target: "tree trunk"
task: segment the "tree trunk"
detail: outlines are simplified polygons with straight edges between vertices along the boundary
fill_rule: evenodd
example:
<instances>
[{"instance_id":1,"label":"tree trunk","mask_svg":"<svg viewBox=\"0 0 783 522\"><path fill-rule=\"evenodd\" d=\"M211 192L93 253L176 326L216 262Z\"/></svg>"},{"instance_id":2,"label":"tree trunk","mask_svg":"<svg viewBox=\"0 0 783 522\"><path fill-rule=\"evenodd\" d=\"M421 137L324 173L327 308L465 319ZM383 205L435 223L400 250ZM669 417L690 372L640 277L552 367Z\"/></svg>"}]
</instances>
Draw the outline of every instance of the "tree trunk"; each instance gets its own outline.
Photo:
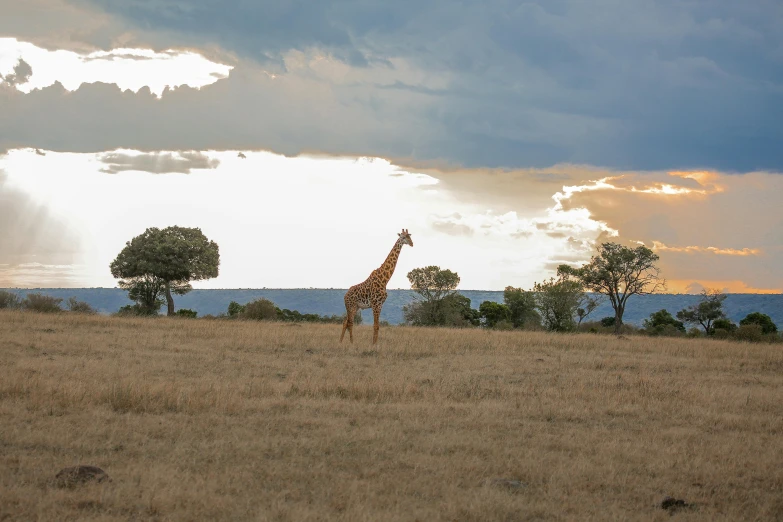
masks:
<instances>
[{"instance_id":1,"label":"tree trunk","mask_svg":"<svg viewBox=\"0 0 783 522\"><path fill-rule=\"evenodd\" d=\"M619 335L622 324L622 311L619 305L615 312L614 333Z\"/></svg>"},{"instance_id":2,"label":"tree trunk","mask_svg":"<svg viewBox=\"0 0 783 522\"><path fill-rule=\"evenodd\" d=\"M175 315L174 308L174 303L170 287L170 283L166 281L165 288L165 292L167 303L167 316L171 316Z\"/></svg>"}]
</instances>

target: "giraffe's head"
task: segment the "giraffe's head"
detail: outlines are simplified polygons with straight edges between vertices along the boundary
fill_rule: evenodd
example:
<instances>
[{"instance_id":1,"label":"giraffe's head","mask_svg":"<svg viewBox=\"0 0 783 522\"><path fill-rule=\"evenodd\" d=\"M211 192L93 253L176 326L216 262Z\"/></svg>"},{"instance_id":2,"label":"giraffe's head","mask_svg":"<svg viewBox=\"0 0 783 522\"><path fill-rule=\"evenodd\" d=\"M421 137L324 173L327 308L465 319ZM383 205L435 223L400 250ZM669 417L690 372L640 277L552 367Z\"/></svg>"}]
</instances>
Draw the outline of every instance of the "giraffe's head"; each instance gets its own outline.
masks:
<instances>
[{"instance_id":1,"label":"giraffe's head","mask_svg":"<svg viewBox=\"0 0 783 522\"><path fill-rule=\"evenodd\" d=\"M399 235L398 233L399 240L402 245L408 244L407 245L413 246L413 242L411 238L411 236L407 230L408 229L403 229L401 233Z\"/></svg>"}]
</instances>

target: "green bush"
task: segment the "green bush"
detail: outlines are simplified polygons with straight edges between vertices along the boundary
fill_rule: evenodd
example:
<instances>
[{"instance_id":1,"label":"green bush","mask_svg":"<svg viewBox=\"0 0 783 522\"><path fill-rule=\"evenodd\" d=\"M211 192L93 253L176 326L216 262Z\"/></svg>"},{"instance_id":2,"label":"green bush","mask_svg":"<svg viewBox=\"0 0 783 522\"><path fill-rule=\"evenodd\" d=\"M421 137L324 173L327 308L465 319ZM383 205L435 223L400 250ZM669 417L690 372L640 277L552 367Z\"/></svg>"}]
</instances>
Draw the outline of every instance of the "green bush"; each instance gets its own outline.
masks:
<instances>
[{"instance_id":1,"label":"green bush","mask_svg":"<svg viewBox=\"0 0 783 522\"><path fill-rule=\"evenodd\" d=\"M122 307L113 315L121 317L146 317L157 316L159 312L148 309L149 308L139 304L134 304L132 305L126 305Z\"/></svg>"},{"instance_id":2,"label":"green bush","mask_svg":"<svg viewBox=\"0 0 783 522\"><path fill-rule=\"evenodd\" d=\"M16 294L11 292L0 290L0 309L13 309L21 307L21 302L19 296Z\"/></svg>"},{"instance_id":3,"label":"green bush","mask_svg":"<svg viewBox=\"0 0 783 522\"><path fill-rule=\"evenodd\" d=\"M665 309L660 310L652 313L649 318L644 320L643 325L648 334L652 335L673 336L685 335L686 331L684 324L676 319Z\"/></svg>"},{"instance_id":4,"label":"green bush","mask_svg":"<svg viewBox=\"0 0 783 522\"><path fill-rule=\"evenodd\" d=\"M697 327L693 327L687 330L687 336L693 338L697 338L702 336L702 331Z\"/></svg>"},{"instance_id":5,"label":"green bush","mask_svg":"<svg viewBox=\"0 0 783 522\"><path fill-rule=\"evenodd\" d=\"M57 313L63 311L59 304L64 300L61 298L54 298L54 297L38 293L28 293L21 304L23 309L41 313Z\"/></svg>"},{"instance_id":6,"label":"green bush","mask_svg":"<svg viewBox=\"0 0 783 522\"><path fill-rule=\"evenodd\" d=\"M78 301L76 297L70 297L67 302L68 310L71 312L87 314L95 314L98 312L87 303L83 301Z\"/></svg>"},{"instance_id":7,"label":"green bush","mask_svg":"<svg viewBox=\"0 0 783 522\"><path fill-rule=\"evenodd\" d=\"M712 325L712 328L716 330L720 329L728 332L732 332L737 329L737 325L729 319L725 318L721 318L715 320Z\"/></svg>"},{"instance_id":8,"label":"green bush","mask_svg":"<svg viewBox=\"0 0 783 522\"><path fill-rule=\"evenodd\" d=\"M606 327L614 327L614 326L616 319L613 315L609 317L605 317L600 320L601 326Z\"/></svg>"},{"instance_id":9,"label":"green bush","mask_svg":"<svg viewBox=\"0 0 783 522\"><path fill-rule=\"evenodd\" d=\"M273 302L265 298L261 298L244 305L244 310L240 313L239 317L244 319L255 320L277 320L277 309Z\"/></svg>"},{"instance_id":10,"label":"green bush","mask_svg":"<svg viewBox=\"0 0 783 522\"><path fill-rule=\"evenodd\" d=\"M179 309L175 312L175 316L179 317L188 318L193 318L193 319L197 318L198 312L190 309Z\"/></svg>"},{"instance_id":11,"label":"green bush","mask_svg":"<svg viewBox=\"0 0 783 522\"><path fill-rule=\"evenodd\" d=\"M234 301L231 301L228 306L227 312L229 317L236 318L240 316L245 310L245 306L238 303Z\"/></svg>"},{"instance_id":12,"label":"green bush","mask_svg":"<svg viewBox=\"0 0 783 522\"><path fill-rule=\"evenodd\" d=\"M739 322L741 326L756 325L760 326L763 334L777 333L777 327L770 317L768 315L758 312L752 312Z\"/></svg>"},{"instance_id":13,"label":"green bush","mask_svg":"<svg viewBox=\"0 0 783 522\"><path fill-rule=\"evenodd\" d=\"M762 326L757 324L743 324L734 332L733 337L737 340L747 342L762 342L764 335Z\"/></svg>"}]
</instances>

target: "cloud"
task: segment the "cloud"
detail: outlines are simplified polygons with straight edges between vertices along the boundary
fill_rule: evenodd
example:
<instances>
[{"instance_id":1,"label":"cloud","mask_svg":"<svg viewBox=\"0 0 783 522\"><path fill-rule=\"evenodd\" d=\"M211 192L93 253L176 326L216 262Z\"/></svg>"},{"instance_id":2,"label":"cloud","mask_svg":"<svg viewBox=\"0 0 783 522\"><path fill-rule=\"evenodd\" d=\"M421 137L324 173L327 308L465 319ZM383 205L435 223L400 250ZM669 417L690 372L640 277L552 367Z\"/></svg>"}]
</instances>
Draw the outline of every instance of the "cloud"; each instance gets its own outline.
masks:
<instances>
[{"instance_id":1,"label":"cloud","mask_svg":"<svg viewBox=\"0 0 783 522\"><path fill-rule=\"evenodd\" d=\"M4 77L0 76L0 79L4 80L8 85L13 86L19 85L27 83L32 75L32 67L26 62L20 58L12 73L8 74Z\"/></svg>"},{"instance_id":2,"label":"cloud","mask_svg":"<svg viewBox=\"0 0 783 522\"><path fill-rule=\"evenodd\" d=\"M604 223L608 229L616 230L618 240L643 242L661 256L660 264L674 291L682 291L693 282L738 288L738 275L742 274L743 288L783 290L783 246L783 213L776 195L783 192L783 175L765 172L738 174L699 171L690 173L674 172L647 172L611 173L598 179L565 188L553 198L564 212L586 210L592 220ZM658 190L663 186L670 187L666 190Z\"/></svg>"},{"instance_id":3,"label":"cloud","mask_svg":"<svg viewBox=\"0 0 783 522\"><path fill-rule=\"evenodd\" d=\"M443 233L456 236L472 236L474 233L474 229L460 221L463 217L458 213L453 214L455 215L443 217L434 217L434 218L431 224L432 228Z\"/></svg>"},{"instance_id":4,"label":"cloud","mask_svg":"<svg viewBox=\"0 0 783 522\"><path fill-rule=\"evenodd\" d=\"M773 3L758 3L750 7L728 0L711 2L709 10L697 3L629 1L586 4L577 1L509 3L499 0L455 6L444 0L386 3L357 0L319 2L317 6L275 2L173 2L169 0L86 0L76 4L89 23L75 39L104 47L114 44L199 50L207 56L219 54L242 70L212 87L162 100L159 112L147 110L146 94L116 96L85 85L73 100L47 93L48 109L80 103L86 127L106 130L94 118L105 108L112 117L140 109L145 118L120 118L129 136L100 136L94 131L82 136L81 150L99 150L109 140L116 147L138 148L130 137L156 127L167 131L151 133L147 150L266 149L286 154L311 151L335 154L355 153L404 161L442 160L467 167L544 167L561 163L593 164L614 169L654 170L710 168L724 171L783 170L783 73L778 60L783 38L776 24L781 8ZM50 136L51 148L75 147L70 137ZM77 8L50 0L68 21ZM32 33L32 23L17 15L14 19ZM60 29L57 42L77 31ZM88 95L99 95L92 106L85 101ZM205 128L204 121L213 122L219 132ZM41 15L49 28L55 23L48 15ZM34 146L27 136L21 146Z\"/></svg>"},{"instance_id":5,"label":"cloud","mask_svg":"<svg viewBox=\"0 0 783 522\"><path fill-rule=\"evenodd\" d=\"M653 241L653 249L662 252L674 252L697 253L710 253L716 255L743 256L759 256L762 252L760 249L752 248L732 249L734 248L719 248L711 246L704 247L698 246L674 247L666 245L658 241Z\"/></svg>"},{"instance_id":6,"label":"cloud","mask_svg":"<svg viewBox=\"0 0 783 522\"><path fill-rule=\"evenodd\" d=\"M99 160L108 166L100 170L105 173L114 174L125 171L141 171L155 174L176 173L189 174L192 169L216 169L221 161L200 152L192 151L181 151L176 153L139 153L117 152L107 153L100 156Z\"/></svg>"}]
</instances>

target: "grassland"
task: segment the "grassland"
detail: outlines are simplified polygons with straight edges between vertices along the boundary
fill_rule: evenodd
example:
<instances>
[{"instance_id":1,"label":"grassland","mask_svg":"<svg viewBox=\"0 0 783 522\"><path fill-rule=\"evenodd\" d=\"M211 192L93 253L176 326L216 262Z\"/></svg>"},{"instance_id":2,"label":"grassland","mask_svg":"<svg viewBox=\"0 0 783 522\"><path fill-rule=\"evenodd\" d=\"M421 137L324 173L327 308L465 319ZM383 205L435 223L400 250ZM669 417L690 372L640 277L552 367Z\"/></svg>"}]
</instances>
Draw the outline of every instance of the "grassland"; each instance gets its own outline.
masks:
<instances>
[{"instance_id":1,"label":"grassland","mask_svg":"<svg viewBox=\"0 0 783 522\"><path fill-rule=\"evenodd\" d=\"M0 314L0 520L664 520L671 516L657 505L668 494L696 505L673 515L682 520L783 520L783 349L779 346L682 339L401 328L383 328L378 346L370 347L371 327L357 327L355 345L338 344L340 326L195 320L141 319L4 312ZM114 479L109 483L59 489L52 479L58 470L78 464L99 465ZM510 487L493 479L517 480Z\"/></svg>"}]
</instances>

